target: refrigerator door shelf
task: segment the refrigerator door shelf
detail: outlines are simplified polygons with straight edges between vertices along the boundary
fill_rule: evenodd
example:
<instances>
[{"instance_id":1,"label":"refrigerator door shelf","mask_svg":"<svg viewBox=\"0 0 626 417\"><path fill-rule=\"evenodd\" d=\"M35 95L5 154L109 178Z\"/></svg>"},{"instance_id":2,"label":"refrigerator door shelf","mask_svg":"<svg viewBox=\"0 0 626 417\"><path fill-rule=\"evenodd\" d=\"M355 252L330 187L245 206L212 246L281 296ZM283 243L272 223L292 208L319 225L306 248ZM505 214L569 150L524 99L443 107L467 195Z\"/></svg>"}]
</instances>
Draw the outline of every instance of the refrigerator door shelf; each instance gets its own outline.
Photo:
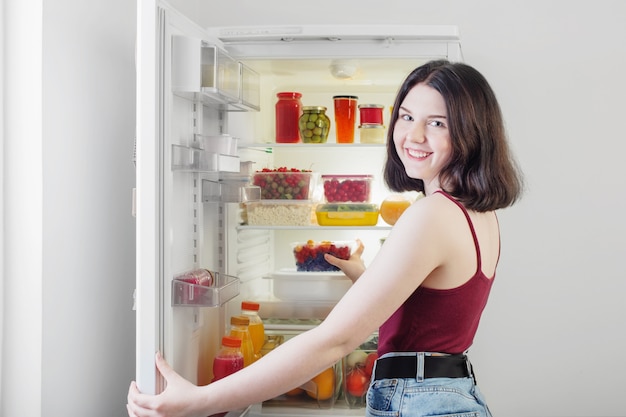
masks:
<instances>
[{"instance_id":1,"label":"refrigerator door shelf","mask_svg":"<svg viewBox=\"0 0 626 417\"><path fill-rule=\"evenodd\" d=\"M242 203L252 201L259 201L261 197L261 189L257 186L249 185L249 177L243 177L236 180L234 179L214 181L202 179L202 202Z\"/></svg>"},{"instance_id":2,"label":"refrigerator door shelf","mask_svg":"<svg viewBox=\"0 0 626 417\"><path fill-rule=\"evenodd\" d=\"M175 95L202 102L208 105L222 105L226 111L256 111L260 110L259 74L255 71L233 58L220 48L196 38L184 36L172 36L172 88Z\"/></svg>"},{"instance_id":3,"label":"refrigerator door shelf","mask_svg":"<svg viewBox=\"0 0 626 417\"><path fill-rule=\"evenodd\" d=\"M172 306L213 307L221 306L235 297L239 294L239 281L236 277L216 272L212 272L214 279L213 285L209 286L196 285L176 279L172 280Z\"/></svg>"},{"instance_id":4,"label":"refrigerator door shelf","mask_svg":"<svg viewBox=\"0 0 626 417\"><path fill-rule=\"evenodd\" d=\"M239 172L240 166L240 159L238 156L226 155L210 152L200 149L174 144L172 147L172 171L202 172Z\"/></svg>"}]
</instances>

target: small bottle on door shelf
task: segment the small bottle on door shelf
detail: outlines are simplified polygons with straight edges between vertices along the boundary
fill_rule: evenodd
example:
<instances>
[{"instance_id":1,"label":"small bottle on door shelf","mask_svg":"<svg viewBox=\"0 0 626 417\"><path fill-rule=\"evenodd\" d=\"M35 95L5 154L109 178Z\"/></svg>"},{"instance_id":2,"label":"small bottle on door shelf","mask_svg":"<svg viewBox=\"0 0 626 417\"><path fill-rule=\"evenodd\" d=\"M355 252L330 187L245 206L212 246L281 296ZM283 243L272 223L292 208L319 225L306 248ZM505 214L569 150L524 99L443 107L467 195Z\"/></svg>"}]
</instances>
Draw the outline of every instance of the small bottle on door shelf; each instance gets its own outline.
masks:
<instances>
[{"instance_id":1,"label":"small bottle on door shelf","mask_svg":"<svg viewBox=\"0 0 626 417\"><path fill-rule=\"evenodd\" d=\"M209 270L205 269L197 269L185 272L175 277L178 280L193 284L195 285L210 286L213 284L214 280L213 274Z\"/></svg>"},{"instance_id":2,"label":"small bottle on door shelf","mask_svg":"<svg viewBox=\"0 0 626 417\"><path fill-rule=\"evenodd\" d=\"M251 301L244 301L241 303L242 315L246 316L250 319L249 326L249 330L252 342L254 355L254 361L258 360L261 356L261 350L265 342L265 334L263 322L258 313L260 307L259 303Z\"/></svg>"},{"instance_id":3,"label":"small bottle on door shelf","mask_svg":"<svg viewBox=\"0 0 626 417\"><path fill-rule=\"evenodd\" d=\"M241 340L241 349L244 360L244 368L254 362L254 352L249 327L250 320L249 317L242 315L232 316L230 321L231 327L230 336Z\"/></svg>"}]
</instances>

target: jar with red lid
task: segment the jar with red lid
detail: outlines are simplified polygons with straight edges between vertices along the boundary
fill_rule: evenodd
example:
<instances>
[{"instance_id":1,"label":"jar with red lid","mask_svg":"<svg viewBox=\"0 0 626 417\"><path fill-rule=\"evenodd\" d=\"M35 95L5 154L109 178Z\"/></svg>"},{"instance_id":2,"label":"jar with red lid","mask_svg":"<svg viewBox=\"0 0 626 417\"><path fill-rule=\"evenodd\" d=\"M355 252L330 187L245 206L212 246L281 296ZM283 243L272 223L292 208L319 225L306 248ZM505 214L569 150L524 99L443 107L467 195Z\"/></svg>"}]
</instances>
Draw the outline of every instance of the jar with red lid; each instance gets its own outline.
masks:
<instances>
[{"instance_id":1,"label":"jar with red lid","mask_svg":"<svg viewBox=\"0 0 626 417\"><path fill-rule=\"evenodd\" d=\"M302 113L302 104L300 99L303 94L296 92L277 92L278 100L275 105L276 115L276 143L296 143L301 142L298 121Z\"/></svg>"}]
</instances>

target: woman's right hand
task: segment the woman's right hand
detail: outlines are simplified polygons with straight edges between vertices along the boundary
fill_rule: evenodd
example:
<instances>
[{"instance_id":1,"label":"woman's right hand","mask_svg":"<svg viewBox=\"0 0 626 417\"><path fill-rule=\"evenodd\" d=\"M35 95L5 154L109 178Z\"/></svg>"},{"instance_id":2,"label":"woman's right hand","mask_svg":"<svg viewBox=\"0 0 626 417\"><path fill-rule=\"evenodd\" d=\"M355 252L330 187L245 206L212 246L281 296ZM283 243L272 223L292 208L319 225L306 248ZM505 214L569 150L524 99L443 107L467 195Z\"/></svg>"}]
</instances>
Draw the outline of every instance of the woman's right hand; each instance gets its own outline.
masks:
<instances>
[{"instance_id":1,"label":"woman's right hand","mask_svg":"<svg viewBox=\"0 0 626 417\"><path fill-rule=\"evenodd\" d=\"M360 239L356 239L357 247L348 260L341 259L329 254L325 254L324 257L327 262L341 269L346 276L353 282L357 280L365 270L365 266L361 257L364 250L364 245Z\"/></svg>"}]
</instances>

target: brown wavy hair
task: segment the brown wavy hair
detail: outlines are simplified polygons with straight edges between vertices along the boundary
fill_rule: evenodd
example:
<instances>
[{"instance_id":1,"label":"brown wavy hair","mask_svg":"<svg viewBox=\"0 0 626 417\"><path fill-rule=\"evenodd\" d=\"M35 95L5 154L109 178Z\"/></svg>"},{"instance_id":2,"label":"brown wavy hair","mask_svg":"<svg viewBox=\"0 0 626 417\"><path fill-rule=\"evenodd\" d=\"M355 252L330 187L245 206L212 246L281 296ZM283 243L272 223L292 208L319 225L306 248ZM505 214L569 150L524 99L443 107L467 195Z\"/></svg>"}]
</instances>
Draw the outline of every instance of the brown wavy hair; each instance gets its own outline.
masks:
<instances>
[{"instance_id":1,"label":"brown wavy hair","mask_svg":"<svg viewBox=\"0 0 626 417\"><path fill-rule=\"evenodd\" d=\"M440 172L440 182L443 189L463 204L467 209L483 212L495 210L513 205L521 196L523 185L522 174L512 156L509 148L500 107L493 91L483 75L469 65L462 63L452 63L446 60L435 60L427 63L413 70L407 77L401 86L396 97L390 123L387 141L387 158L384 170L384 178L387 185L392 191L424 191L423 181L408 176L395 148L393 136L400 106L408 93L416 84L423 83L435 89L442 95L446 105L452 150L450 159Z\"/></svg>"}]
</instances>

